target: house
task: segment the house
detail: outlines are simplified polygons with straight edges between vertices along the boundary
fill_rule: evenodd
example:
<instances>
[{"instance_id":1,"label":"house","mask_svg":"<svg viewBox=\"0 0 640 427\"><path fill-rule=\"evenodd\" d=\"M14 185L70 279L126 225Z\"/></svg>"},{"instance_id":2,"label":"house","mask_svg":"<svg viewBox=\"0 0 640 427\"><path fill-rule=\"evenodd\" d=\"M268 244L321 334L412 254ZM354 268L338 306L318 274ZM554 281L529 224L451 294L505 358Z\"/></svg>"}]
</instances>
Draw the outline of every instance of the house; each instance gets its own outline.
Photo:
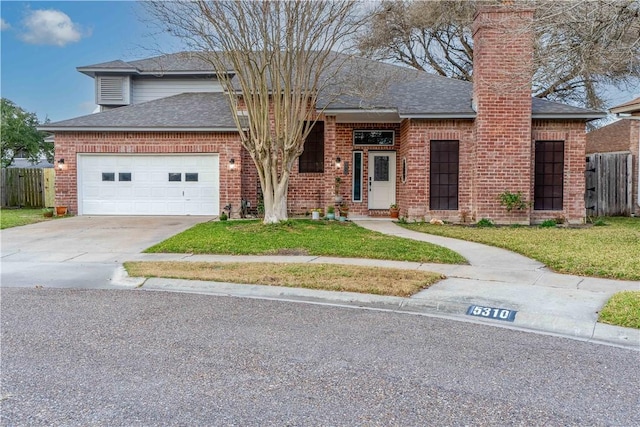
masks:
<instances>
[{"instance_id":1,"label":"house","mask_svg":"<svg viewBox=\"0 0 640 427\"><path fill-rule=\"evenodd\" d=\"M352 215L387 216L391 204L398 203L402 216L411 219L439 218L454 221L488 218L500 223L534 223L561 216L572 223L582 223L585 216L584 189L585 123L605 114L531 97L533 35L527 29L534 11L504 7L480 8L474 23L474 83L464 82L360 58L351 59L370 72L363 77L377 88L379 75L396 75L366 109L359 97L351 96L320 100L316 106L322 119L306 141L304 151L293 171L289 187L288 210L294 214L333 204L335 177L342 177L341 193ZM77 68L94 79L100 113L49 124L41 129L55 133L56 159L64 159L56 180L56 201L78 214L216 215L229 204L235 217L243 199L255 207L258 202L258 177L248 153L241 146L227 97L209 66L194 55L181 53L134 61L114 61ZM521 193L532 206L526 210L509 212L498 203L500 193Z\"/></svg>"},{"instance_id":2,"label":"house","mask_svg":"<svg viewBox=\"0 0 640 427\"><path fill-rule=\"evenodd\" d=\"M627 153L631 154L630 180L623 177L623 182L616 183L617 187L626 185L627 181L632 182L629 191L631 198L630 202L631 208L629 213L640 215L640 188L638 184L640 177L640 97L610 109L610 113L618 114L619 120L601 128L592 131L587 134L587 145L586 150L587 154L598 153Z\"/></svg>"}]
</instances>

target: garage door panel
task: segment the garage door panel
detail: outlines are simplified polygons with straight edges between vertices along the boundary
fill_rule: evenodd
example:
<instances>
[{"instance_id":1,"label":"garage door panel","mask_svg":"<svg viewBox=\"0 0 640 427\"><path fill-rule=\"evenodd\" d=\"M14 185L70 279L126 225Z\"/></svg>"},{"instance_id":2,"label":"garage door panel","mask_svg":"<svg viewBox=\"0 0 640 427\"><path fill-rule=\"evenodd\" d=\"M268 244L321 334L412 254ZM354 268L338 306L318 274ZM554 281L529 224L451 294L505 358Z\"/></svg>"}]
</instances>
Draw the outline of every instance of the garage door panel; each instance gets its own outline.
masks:
<instances>
[{"instance_id":1,"label":"garage door panel","mask_svg":"<svg viewBox=\"0 0 640 427\"><path fill-rule=\"evenodd\" d=\"M219 160L217 154L186 155L126 155L78 155L78 176L79 204L82 214L148 215L213 215L219 213ZM113 173L114 181L103 181L102 173ZM169 181L169 173L180 173L180 181ZM197 180L186 181L186 173L197 174ZM130 174L130 181L127 176L120 173Z\"/></svg>"}]
</instances>

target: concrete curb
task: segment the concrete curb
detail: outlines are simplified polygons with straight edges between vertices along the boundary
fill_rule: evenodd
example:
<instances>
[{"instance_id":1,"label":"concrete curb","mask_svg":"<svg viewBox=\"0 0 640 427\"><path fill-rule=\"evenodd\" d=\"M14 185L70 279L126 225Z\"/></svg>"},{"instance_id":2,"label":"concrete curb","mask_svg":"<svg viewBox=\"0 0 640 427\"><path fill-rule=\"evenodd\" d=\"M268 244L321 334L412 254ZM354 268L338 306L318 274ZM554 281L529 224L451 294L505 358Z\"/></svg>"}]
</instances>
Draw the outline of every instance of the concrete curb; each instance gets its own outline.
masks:
<instances>
[{"instance_id":1,"label":"concrete curb","mask_svg":"<svg viewBox=\"0 0 640 427\"><path fill-rule=\"evenodd\" d=\"M640 330L619 327L593 322L524 311L518 311L514 322L507 322L470 316L466 312L470 304L435 298L408 298L344 292L337 292L272 286L252 285L177 279L149 278L140 289L151 291L181 292L233 297L263 299L338 306L350 308L362 308L447 318L454 320L538 333L640 351Z\"/></svg>"}]
</instances>

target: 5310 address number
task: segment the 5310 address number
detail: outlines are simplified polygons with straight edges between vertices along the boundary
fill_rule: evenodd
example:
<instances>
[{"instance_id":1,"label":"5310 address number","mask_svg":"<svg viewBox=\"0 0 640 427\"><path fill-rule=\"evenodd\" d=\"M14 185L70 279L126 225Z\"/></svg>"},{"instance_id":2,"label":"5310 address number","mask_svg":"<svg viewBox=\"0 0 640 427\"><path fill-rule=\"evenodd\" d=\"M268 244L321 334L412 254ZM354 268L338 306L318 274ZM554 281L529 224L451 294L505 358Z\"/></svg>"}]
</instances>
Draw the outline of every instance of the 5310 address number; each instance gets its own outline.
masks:
<instances>
[{"instance_id":1,"label":"5310 address number","mask_svg":"<svg viewBox=\"0 0 640 427\"><path fill-rule=\"evenodd\" d=\"M470 305L466 313L468 315L499 320L514 322L517 311L506 309L480 306L474 305Z\"/></svg>"}]
</instances>

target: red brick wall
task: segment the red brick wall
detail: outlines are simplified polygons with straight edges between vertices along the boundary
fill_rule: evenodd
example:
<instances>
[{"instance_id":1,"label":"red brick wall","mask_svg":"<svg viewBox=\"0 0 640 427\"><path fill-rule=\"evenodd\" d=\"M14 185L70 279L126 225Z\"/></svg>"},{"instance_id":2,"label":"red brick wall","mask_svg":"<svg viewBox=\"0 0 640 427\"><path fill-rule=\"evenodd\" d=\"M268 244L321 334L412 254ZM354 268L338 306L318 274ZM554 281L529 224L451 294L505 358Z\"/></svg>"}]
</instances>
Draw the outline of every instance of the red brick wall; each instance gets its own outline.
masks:
<instances>
[{"instance_id":1,"label":"red brick wall","mask_svg":"<svg viewBox=\"0 0 640 427\"><path fill-rule=\"evenodd\" d=\"M62 170L56 169L56 206L68 206L70 213L78 213L77 184L77 154L90 153L153 154L182 153L219 153L220 169L220 208L231 202L235 216L240 205L241 193L241 175L243 168L243 159L238 135L233 133L158 132L57 132L55 136L55 159L64 158L66 169ZM235 161L235 170L229 170L229 161L233 157Z\"/></svg>"},{"instance_id":2,"label":"red brick wall","mask_svg":"<svg viewBox=\"0 0 640 427\"><path fill-rule=\"evenodd\" d=\"M341 188L340 192L345 202L349 203L350 209L350 214L363 215L381 215L388 216L388 209L377 211L369 211L368 206L368 193L366 184L368 173L368 153L372 151L396 151L396 190L401 182L400 176L401 170L401 157L399 151L402 147L400 131L400 124L396 123L336 123L336 146L333 159L332 182L335 182L335 176L340 176L342 180ZM393 130L395 134L394 146L375 147L371 146L354 146L353 141L353 130L379 130ZM363 177L362 202L352 202L353 175L353 151L359 151L363 152ZM339 171L335 167L335 157L339 157L344 161L346 159L349 163L348 175L345 175L343 166ZM331 186L331 195L333 195L333 183ZM398 196L398 189L395 194Z\"/></svg>"},{"instance_id":3,"label":"red brick wall","mask_svg":"<svg viewBox=\"0 0 640 427\"><path fill-rule=\"evenodd\" d=\"M631 127L631 120L621 120L587 133L586 152L590 154L593 153L599 153L625 151L629 151Z\"/></svg>"},{"instance_id":4,"label":"red brick wall","mask_svg":"<svg viewBox=\"0 0 640 427\"><path fill-rule=\"evenodd\" d=\"M412 220L418 220L436 218L454 222L461 221L461 212L466 211L470 217L473 210L472 201L472 192L475 163L475 155L473 135L473 120L405 120L402 124L400 133L402 141L399 152L399 162L401 167L402 158L407 158L407 179L404 184L400 179L398 197L402 215ZM429 205L429 182L430 144L431 140L454 140L459 141L459 161L460 159L458 210L430 210Z\"/></svg>"},{"instance_id":5,"label":"red brick wall","mask_svg":"<svg viewBox=\"0 0 640 427\"><path fill-rule=\"evenodd\" d=\"M584 121L565 121L535 120L532 125L531 150L531 168L530 177L531 181L530 194L530 200L533 200L535 153L534 145L536 140L559 140L564 141L564 162L563 211L538 211L531 209L531 220L534 224L549 219L563 217L571 223L576 224L583 223L585 218L585 205L584 201L585 185L585 155L586 137Z\"/></svg>"},{"instance_id":6,"label":"red brick wall","mask_svg":"<svg viewBox=\"0 0 640 427\"><path fill-rule=\"evenodd\" d=\"M474 186L472 192L472 206L477 219L485 217L498 222L529 222L529 211L508 213L497 201L499 194L505 191L529 193L531 185L531 88L533 48L533 33L527 29L533 18L533 10L519 10L503 7L486 7L479 9L474 22L474 43L473 98L477 114L475 125L476 145Z\"/></svg>"}]
</instances>

